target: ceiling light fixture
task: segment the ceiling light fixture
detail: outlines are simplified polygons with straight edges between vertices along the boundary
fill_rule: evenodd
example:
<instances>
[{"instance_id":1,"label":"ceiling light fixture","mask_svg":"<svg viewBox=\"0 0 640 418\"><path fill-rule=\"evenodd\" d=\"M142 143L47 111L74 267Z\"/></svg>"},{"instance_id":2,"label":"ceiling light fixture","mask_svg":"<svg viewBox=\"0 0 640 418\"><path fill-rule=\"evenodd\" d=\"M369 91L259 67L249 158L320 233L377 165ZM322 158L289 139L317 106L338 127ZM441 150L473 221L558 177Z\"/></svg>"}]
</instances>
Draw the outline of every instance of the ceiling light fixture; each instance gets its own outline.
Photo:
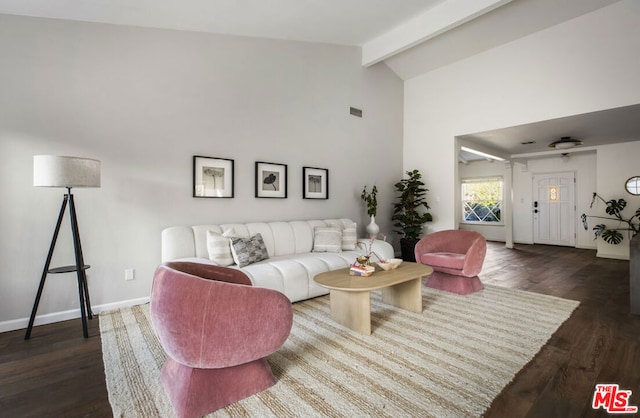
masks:
<instances>
[{"instance_id":1,"label":"ceiling light fixture","mask_svg":"<svg viewBox=\"0 0 640 418\"><path fill-rule=\"evenodd\" d=\"M549 144L549 147L559 149L568 149L572 148L576 146L583 145L584 142L567 136L568 137L563 137L560 139Z\"/></svg>"}]
</instances>

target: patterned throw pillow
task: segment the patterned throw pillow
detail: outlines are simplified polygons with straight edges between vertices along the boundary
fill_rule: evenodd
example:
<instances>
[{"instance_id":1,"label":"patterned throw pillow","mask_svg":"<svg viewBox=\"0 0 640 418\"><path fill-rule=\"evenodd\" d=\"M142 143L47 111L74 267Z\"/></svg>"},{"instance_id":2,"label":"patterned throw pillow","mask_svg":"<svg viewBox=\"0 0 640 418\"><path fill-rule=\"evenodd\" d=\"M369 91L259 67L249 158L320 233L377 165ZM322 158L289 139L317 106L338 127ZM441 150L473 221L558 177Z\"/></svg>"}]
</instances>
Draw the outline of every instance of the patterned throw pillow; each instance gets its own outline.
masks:
<instances>
[{"instance_id":1,"label":"patterned throw pillow","mask_svg":"<svg viewBox=\"0 0 640 418\"><path fill-rule=\"evenodd\" d=\"M313 252L341 252L342 248L342 231L336 227L314 227L314 241Z\"/></svg>"},{"instance_id":2,"label":"patterned throw pillow","mask_svg":"<svg viewBox=\"0 0 640 418\"><path fill-rule=\"evenodd\" d=\"M357 227L356 223L353 223L349 226L345 227L342 231L342 250L348 251L352 251L357 249L356 242L357 244Z\"/></svg>"},{"instance_id":3,"label":"patterned throw pillow","mask_svg":"<svg viewBox=\"0 0 640 418\"><path fill-rule=\"evenodd\" d=\"M260 232L248 238L244 238L234 237L230 239L233 258L239 267L243 267L269 258L267 250Z\"/></svg>"},{"instance_id":4,"label":"patterned throw pillow","mask_svg":"<svg viewBox=\"0 0 640 418\"><path fill-rule=\"evenodd\" d=\"M231 228L222 234L209 230L207 232L207 248L210 260L221 266L228 266L234 264L234 260L231 251L229 238L235 235L235 231Z\"/></svg>"},{"instance_id":5,"label":"patterned throw pillow","mask_svg":"<svg viewBox=\"0 0 640 418\"><path fill-rule=\"evenodd\" d=\"M342 221L335 219L331 219L325 221L329 227L339 228L342 233L342 250L347 251L352 251L357 249L357 224L353 223L345 225Z\"/></svg>"}]
</instances>

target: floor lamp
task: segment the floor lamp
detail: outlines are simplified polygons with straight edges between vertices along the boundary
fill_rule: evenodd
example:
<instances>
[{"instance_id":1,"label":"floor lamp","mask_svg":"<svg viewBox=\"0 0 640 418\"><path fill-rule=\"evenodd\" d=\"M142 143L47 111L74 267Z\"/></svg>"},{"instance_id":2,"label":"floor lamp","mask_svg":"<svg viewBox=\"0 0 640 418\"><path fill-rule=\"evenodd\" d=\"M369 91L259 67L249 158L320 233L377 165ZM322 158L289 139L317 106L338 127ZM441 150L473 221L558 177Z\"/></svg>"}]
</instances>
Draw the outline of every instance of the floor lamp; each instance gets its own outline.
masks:
<instances>
[{"instance_id":1,"label":"floor lamp","mask_svg":"<svg viewBox=\"0 0 640 418\"><path fill-rule=\"evenodd\" d=\"M100 187L100 161L93 159L62 156L38 155L34 157L34 187L57 187L66 188L67 192L64 197L44 267L25 336L25 340L30 338L33 325L47 275L50 274L76 272L77 276L78 288L84 338L88 338L87 323L87 317L92 320L92 315L85 270L91 266L84 264L81 244L73 196L70 190L74 187ZM67 266L49 269L58 235L67 206L69 207L75 257L75 264Z\"/></svg>"}]
</instances>

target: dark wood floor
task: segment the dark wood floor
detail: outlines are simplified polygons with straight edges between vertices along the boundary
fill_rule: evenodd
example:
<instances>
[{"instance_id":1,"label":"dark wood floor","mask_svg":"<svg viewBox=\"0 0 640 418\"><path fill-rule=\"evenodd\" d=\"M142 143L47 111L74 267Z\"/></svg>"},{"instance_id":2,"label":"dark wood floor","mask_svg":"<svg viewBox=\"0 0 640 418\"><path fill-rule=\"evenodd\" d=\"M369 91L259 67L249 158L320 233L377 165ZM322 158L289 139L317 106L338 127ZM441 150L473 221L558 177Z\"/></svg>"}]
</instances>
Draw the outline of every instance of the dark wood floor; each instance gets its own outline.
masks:
<instances>
[{"instance_id":1,"label":"dark wood floor","mask_svg":"<svg viewBox=\"0 0 640 418\"><path fill-rule=\"evenodd\" d=\"M560 247L519 245L511 251L499 243L490 243L481 279L486 283L578 300L581 304L536 356L499 395L486 413L486 417L571 417L608 416L603 410L592 411L591 403L596 383L618 383L621 389L632 390L631 404L640 407L640 316L629 315L628 261L595 258L595 251ZM0 417L107 417L112 415L107 396L101 352L98 319L90 320L89 339L83 339L79 319L34 328L31 339L24 342L24 330L0 333Z\"/></svg>"},{"instance_id":2,"label":"dark wood floor","mask_svg":"<svg viewBox=\"0 0 640 418\"><path fill-rule=\"evenodd\" d=\"M581 301L580 305L569 319L558 330L527 367L522 370L494 401L486 417L578 417L609 416L601 409L595 411L590 407L596 383L618 383L621 389L632 390L631 405L640 406L640 317L629 314L629 261L595 258L595 251L536 245L532 246L519 245L513 251L492 243L481 276L484 282L506 287L511 287Z\"/></svg>"},{"instance_id":3,"label":"dark wood floor","mask_svg":"<svg viewBox=\"0 0 640 418\"><path fill-rule=\"evenodd\" d=\"M8 332L0 334L0 417L112 417L112 411L108 401L102 356L98 317L94 317L88 324L89 339L83 338L80 319L35 327L29 340L24 340L24 330Z\"/></svg>"}]
</instances>

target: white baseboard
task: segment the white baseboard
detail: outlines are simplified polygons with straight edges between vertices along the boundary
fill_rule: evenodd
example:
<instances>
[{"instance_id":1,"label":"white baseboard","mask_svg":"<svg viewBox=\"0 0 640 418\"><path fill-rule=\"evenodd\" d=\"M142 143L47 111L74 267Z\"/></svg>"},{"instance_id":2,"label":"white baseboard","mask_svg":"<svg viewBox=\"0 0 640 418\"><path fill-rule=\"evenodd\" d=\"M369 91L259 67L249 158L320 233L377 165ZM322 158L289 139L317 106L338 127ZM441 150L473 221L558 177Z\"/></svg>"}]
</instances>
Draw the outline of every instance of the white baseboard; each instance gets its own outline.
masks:
<instances>
[{"instance_id":1,"label":"white baseboard","mask_svg":"<svg viewBox=\"0 0 640 418\"><path fill-rule=\"evenodd\" d=\"M72 319L81 318L79 307L78 309L57 312L41 315L37 315L34 322L34 326L48 324ZM92 306L92 312L96 315L102 312L127 307L144 304L149 302L149 297L144 297L142 298L134 299L111 303ZM29 318L21 318L18 319L0 322L0 333L21 329L26 329L29 322Z\"/></svg>"},{"instance_id":2,"label":"white baseboard","mask_svg":"<svg viewBox=\"0 0 640 418\"><path fill-rule=\"evenodd\" d=\"M596 253L596 257L603 258L616 259L621 260L625 260L629 261L631 257L627 254L628 255L613 254L599 251Z\"/></svg>"}]
</instances>

